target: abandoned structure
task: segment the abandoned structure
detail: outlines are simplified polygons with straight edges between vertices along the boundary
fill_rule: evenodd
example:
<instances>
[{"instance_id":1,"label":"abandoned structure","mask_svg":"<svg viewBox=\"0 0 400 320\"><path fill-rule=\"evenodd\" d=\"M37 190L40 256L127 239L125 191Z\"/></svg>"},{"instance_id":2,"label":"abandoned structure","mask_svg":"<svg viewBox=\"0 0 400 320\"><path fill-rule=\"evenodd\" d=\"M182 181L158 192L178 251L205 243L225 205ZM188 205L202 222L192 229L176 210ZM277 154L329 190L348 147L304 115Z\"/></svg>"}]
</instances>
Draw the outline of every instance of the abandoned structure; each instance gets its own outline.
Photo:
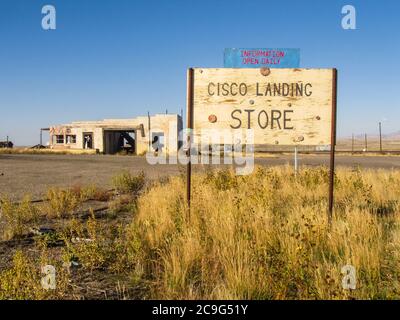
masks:
<instances>
[{"instance_id":1,"label":"abandoned structure","mask_svg":"<svg viewBox=\"0 0 400 320\"><path fill-rule=\"evenodd\" d=\"M91 150L101 153L108 154L114 154L123 151L139 155L149 151L165 152L167 154L175 154L178 150L178 135L182 127L182 117L176 114L158 114L151 116L143 116L130 119L107 119L99 121L81 121L63 125L48 127L50 138L50 148L54 149Z\"/></svg>"},{"instance_id":2,"label":"abandoned structure","mask_svg":"<svg viewBox=\"0 0 400 320\"><path fill-rule=\"evenodd\" d=\"M10 141L0 141L0 148L13 148L13 143Z\"/></svg>"}]
</instances>

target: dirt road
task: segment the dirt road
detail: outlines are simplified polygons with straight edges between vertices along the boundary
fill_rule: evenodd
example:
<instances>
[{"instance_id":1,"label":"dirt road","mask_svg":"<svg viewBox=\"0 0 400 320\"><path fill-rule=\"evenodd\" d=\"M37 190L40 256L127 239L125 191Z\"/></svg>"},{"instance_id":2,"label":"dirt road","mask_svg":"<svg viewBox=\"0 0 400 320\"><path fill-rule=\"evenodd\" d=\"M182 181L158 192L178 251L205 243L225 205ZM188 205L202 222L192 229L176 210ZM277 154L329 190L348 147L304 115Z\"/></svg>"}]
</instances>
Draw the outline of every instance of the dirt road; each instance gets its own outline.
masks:
<instances>
[{"instance_id":1,"label":"dirt road","mask_svg":"<svg viewBox=\"0 0 400 320\"><path fill-rule=\"evenodd\" d=\"M155 178L178 173L186 167L175 165L149 165L144 157L128 156L82 155L36 155L13 154L9 155L0 155L0 194L8 195L17 200L29 192L34 198L40 198L49 186L65 187L77 185L95 184L107 188L111 188L111 178L123 170L134 172L144 171L149 178ZM400 156L365 156L337 155L336 161L338 166L359 166L363 168L383 168L388 169L395 168L400 169ZM293 166L293 155L275 155L266 157L256 158L256 164L270 166L288 164ZM328 165L329 155L299 155L299 164L312 166L323 165ZM205 166L197 166L194 170L201 170Z\"/></svg>"}]
</instances>

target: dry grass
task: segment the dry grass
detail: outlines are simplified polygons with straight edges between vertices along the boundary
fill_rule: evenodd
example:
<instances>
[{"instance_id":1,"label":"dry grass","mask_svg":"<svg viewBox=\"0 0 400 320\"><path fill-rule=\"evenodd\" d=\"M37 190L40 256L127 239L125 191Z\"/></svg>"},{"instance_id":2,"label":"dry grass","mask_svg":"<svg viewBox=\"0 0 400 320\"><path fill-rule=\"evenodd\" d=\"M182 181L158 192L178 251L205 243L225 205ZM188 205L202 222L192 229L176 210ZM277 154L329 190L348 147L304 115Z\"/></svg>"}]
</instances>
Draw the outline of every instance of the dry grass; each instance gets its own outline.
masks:
<instances>
[{"instance_id":1,"label":"dry grass","mask_svg":"<svg viewBox=\"0 0 400 320\"><path fill-rule=\"evenodd\" d=\"M85 154L89 155L92 154L96 154L96 150L91 149L93 150L71 149L52 149L48 148L42 149L36 149L20 147L17 147L13 148L0 148L0 154L46 154L44 155L51 154L60 154L67 155L71 154L76 155L81 155Z\"/></svg>"},{"instance_id":2,"label":"dry grass","mask_svg":"<svg viewBox=\"0 0 400 320\"><path fill-rule=\"evenodd\" d=\"M108 191L98 188L97 186L91 185L84 187L78 185L69 189L55 188L51 188L47 190L46 198L47 202L44 210L50 218L55 217L60 218L70 216L79 209L83 202L91 200L107 202L111 199L111 195Z\"/></svg>"},{"instance_id":3,"label":"dry grass","mask_svg":"<svg viewBox=\"0 0 400 320\"><path fill-rule=\"evenodd\" d=\"M143 279L151 283L151 297L166 299L345 299L350 297L367 299L386 298L400 298L400 171L364 171L338 170L336 178L336 210L331 229L328 224L326 214L328 173L326 169L303 169L296 179L290 168L257 169L253 176L235 176L230 170L194 176L192 208L190 218L185 204L185 184L182 178L171 178L170 183L157 185L139 200L139 212L132 224L133 240L140 243L141 252L138 256L144 272ZM343 290L341 268L348 264L353 265L357 272L357 289L352 291Z\"/></svg>"},{"instance_id":4,"label":"dry grass","mask_svg":"<svg viewBox=\"0 0 400 320\"><path fill-rule=\"evenodd\" d=\"M81 202L80 194L78 194L72 190L68 189L66 190L58 188L50 188L47 192L48 205L47 206L47 213L49 217L64 217L68 215L72 215L78 207Z\"/></svg>"},{"instance_id":5,"label":"dry grass","mask_svg":"<svg viewBox=\"0 0 400 320\"><path fill-rule=\"evenodd\" d=\"M1 208L0 213L0 217L4 224L3 233L0 239L4 240L8 240L16 237L20 237L27 233L29 229L29 224L35 224L39 217L40 212L37 208L30 203L31 200L29 196L26 196L21 203L16 204L12 202L9 198L0 199Z\"/></svg>"},{"instance_id":6,"label":"dry grass","mask_svg":"<svg viewBox=\"0 0 400 320\"><path fill-rule=\"evenodd\" d=\"M55 299L61 299L63 298L68 286L68 273L62 268L60 263L49 258L46 250L42 250L40 255L35 259L26 255L21 249L15 252L13 257L12 266L8 269L4 270L0 270L0 300L32 300ZM41 268L47 265L52 265L56 267L55 289L45 289L41 283L42 279L45 275L41 273Z\"/></svg>"},{"instance_id":7,"label":"dry grass","mask_svg":"<svg viewBox=\"0 0 400 320\"><path fill-rule=\"evenodd\" d=\"M143 188L145 184L145 176L144 172L140 172L138 175L134 175L127 171L126 171L112 178L112 183L114 188L117 193L124 194L131 194L134 196L138 196L139 193Z\"/></svg>"},{"instance_id":8,"label":"dry grass","mask_svg":"<svg viewBox=\"0 0 400 320\"><path fill-rule=\"evenodd\" d=\"M109 191L102 189L95 185L82 186L80 185L75 185L69 190L77 196L81 202L92 200L104 202L110 201L111 197L110 189Z\"/></svg>"},{"instance_id":9,"label":"dry grass","mask_svg":"<svg viewBox=\"0 0 400 320\"><path fill-rule=\"evenodd\" d=\"M53 236L63 241L62 247L52 248L51 259L47 251L52 239L38 239L35 251L41 250L40 257L33 258L26 254L31 251L16 252L13 262L0 271L0 299L41 299L71 297L71 288L63 263L75 261L80 265L79 270L111 279L125 280L134 291L134 298L158 299L400 299L400 171L339 169L335 178L335 213L331 227L326 220L328 173L326 168L302 168L295 178L291 167L257 168L251 176L235 176L233 172L227 170L198 174L193 177L193 196L190 216L185 199L186 190L184 176L178 176L154 183L144 192L145 180L143 175L134 176L126 172L113 179L117 192L112 199L107 198L112 216L102 215L101 221L93 213L87 218L80 218L75 214L78 207L89 198L106 198L104 191L91 187L74 187L67 190L53 189L48 192L49 202L44 207L43 215L50 221L63 221ZM6 226L5 238L10 239L26 233L26 228L35 223L38 213L28 198L20 204L13 204L8 200L3 200L1 223ZM57 266L60 276L56 291L46 291L40 285L40 267L47 263ZM342 289L342 267L350 264L356 268L356 290ZM117 220L123 214L126 218Z\"/></svg>"},{"instance_id":10,"label":"dry grass","mask_svg":"<svg viewBox=\"0 0 400 320\"><path fill-rule=\"evenodd\" d=\"M110 239L116 239L120 238L120 234L117 236L112 233L120 233L119 228L114 226L108 227L101 226L94 216L93 213L87 221L83 222L73 219L69 224L62 237L66 245L63 251L63 262L69 262L74 261L79 263L85 268L91 271L103 268L110 266L114 263L116 256L119 256L116 243Z\"/></svg>"},{"instance_id":11,"label":"dry grass","mask_svg":"<svg viewBox=\"0 0 400 320\"><path fill-rule=\"evenodd\" d=\"M48 190L46 201L38 203L31 203L28 197L20 203L14 203L5 198L0 200L0 236L4 242L0 241L0 299L45 299L82 298L81 294L76 294L77 290L89 291L92 297L93 292L102 292L102 298L106 297L105 291L91 287L96 281L90 281L92 276L101 275L99 283L106 279L107 291L110 291L109 282L117 281L111 292L116 290L118 297L125 298L130 296L125 283L132 277L132 283L142 278L135 275L137 243L128 240L126 228L130 221L129 215L135 214L138 195L144 185L144 176L140 174L136 176L124 173L120 185L128 194L116 195L93 186L74 186L69 189L52 188ZM46 290L41 283L43 276L40 269L48 264L56 268L56 290ZM97 220L93 209L89 208L89 217L82 209L92 202L107 201L109 209L102 209Z\"/></svg>"}]
</instances>

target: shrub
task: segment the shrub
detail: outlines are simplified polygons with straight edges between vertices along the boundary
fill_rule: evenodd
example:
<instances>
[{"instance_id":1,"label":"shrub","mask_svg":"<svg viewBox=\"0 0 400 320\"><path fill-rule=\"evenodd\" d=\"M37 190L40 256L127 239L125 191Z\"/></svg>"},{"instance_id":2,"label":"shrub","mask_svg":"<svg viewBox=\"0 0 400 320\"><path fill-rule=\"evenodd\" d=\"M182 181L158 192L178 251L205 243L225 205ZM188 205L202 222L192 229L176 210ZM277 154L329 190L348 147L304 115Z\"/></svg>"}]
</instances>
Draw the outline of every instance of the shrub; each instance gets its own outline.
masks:
<instances>
[{"instance_id":1,"label":"shrub","mask_svg":"<svg viewBox=\"0 0 400 320\"><path fill-rule=\"evenodd\" d=\"M62 236L66 246L63 250L63 260L66 262L75 261L79 263L86 269L90 271L102 269L106 269L112 272L120 271L121 272L126 271L127 264L132 263L127 260L128 255L127 252L129 245L126 240L124 230L120 225L102 226L93 215L87 221L83 223L77 220L72 220L69 226Z\"/></svg>"},{"instance_id":2,"label":"shrub","mask_svg":"<svg viewBox=\"0 0 400 320\"><path fill-rule=\"evenodd\" d=\"M1 216L5 223L5 227L3 237L6 240L26 234L29 230L30 226L37 222L39 216L39 212L31 203L31 198L28 196L26 196L21 203L17 204L12 202L9 198L5 198L1 200Z\"/></svg>"},{"instance_id":3,"label":"shrub","mask_svg":"<svg viewBox=\"0 0 400 320\"><path fill-rule=\"evenodd\" d=\"M141 172L137 175L132 175L132 174L128 172L124 172L112 178L112 183L117 193L129 193L135 195L133 196L138 196L140 192L143 188L145 184L145 176L144 172Z\"/></svg>"},{"instance_id":4,"label":"shrub","mask_svg":"<svg viewBox=\"0 0 400 320\"><path fill-rule=\"evenodd\" d=\"M52 188L47 191L48 205L48 215L51 217L59 217L57 218L63 217L67 215L73 214L78 207L81 201L79 196L71 190L65 190L57 188Z\"/></svg>"},{"instance_id":5,"label":"shrub","mask_svg":"<svg viewBox=\"0 0 400 320\"><path fill-rule=\"evenodd\" d=\"M0 300L10 299L17 300L30 300L53 299L62 298L68 284L67 275L60 266L51 261L42 253L41 257L37 260L27 257L20 249L14 254L11 268L3 269L0 273ZM45 276L41 272L41 267L49 264L54 265L56 272L56 289L44 289L41 283L41 279Z\"/></svg>"},{"instance_id":6,"label":"shrub","mask_svg":"<svg viewBox=\"0 0 400 320\"><path fill-rule=\"evenodd\" d=\"M108 201L110 198L110 193L105 190L101 189L95 185L91 185L83 187L82 187L78 185L71 188L72 193L79 199L79 201L83 202L91 200L100 201Z\"/></svg>"},{"instance_id":7,"label":"shrub","mask_svg":"<svg viewBox=\"0 0 400 320\"><path fill-rule=\"evenodd\" d=\"M125 195L125 196L122 195L117 197L111 201L109 203L109 212L113 215L115 215L122 212L128 212L135 213L137 209L136 202L136 198L129 195Z\"/></svg>"},{"instance_id":8,"label":"shrub","mask_svg":"<svg viewBox=\"0 0 400 320\"><path fill-rule=\"evenodd\" d=\"M21 251L17 251L13 258L13 264L11 268L4 270L0 273L0 299L13 299L17 300L26 299L35 299L44 297L40 283L40 278L38 273L33 266L32 262Z\"/></svg>"}]
</instances>

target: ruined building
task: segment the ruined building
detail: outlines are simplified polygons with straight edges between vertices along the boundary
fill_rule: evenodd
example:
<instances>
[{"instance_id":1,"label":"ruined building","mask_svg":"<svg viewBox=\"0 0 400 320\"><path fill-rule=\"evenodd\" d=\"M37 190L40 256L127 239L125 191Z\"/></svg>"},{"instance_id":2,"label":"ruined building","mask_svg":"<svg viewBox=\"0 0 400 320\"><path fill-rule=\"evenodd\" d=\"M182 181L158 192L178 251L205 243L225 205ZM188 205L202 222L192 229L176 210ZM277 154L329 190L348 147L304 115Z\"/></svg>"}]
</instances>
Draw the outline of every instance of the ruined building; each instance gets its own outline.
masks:
<instances>
[{"instance_id":1,"label":"ruined building","mask_svg":"<svg viewBox=\"0 0 400 320\"><path fill-rule=\"evenodd\" d=\"M89 150L100 153L109 154L114 154L124 150L131 153L140 155L150 150L172 154L177 152L178 148L178 134L182 128L182 117L176 114L157 114L152 116L143 116L130 119L107 119L99 121L80 121L48 128L50 136L50 148L54 149Z\"/></svg>"}]
</instances>

